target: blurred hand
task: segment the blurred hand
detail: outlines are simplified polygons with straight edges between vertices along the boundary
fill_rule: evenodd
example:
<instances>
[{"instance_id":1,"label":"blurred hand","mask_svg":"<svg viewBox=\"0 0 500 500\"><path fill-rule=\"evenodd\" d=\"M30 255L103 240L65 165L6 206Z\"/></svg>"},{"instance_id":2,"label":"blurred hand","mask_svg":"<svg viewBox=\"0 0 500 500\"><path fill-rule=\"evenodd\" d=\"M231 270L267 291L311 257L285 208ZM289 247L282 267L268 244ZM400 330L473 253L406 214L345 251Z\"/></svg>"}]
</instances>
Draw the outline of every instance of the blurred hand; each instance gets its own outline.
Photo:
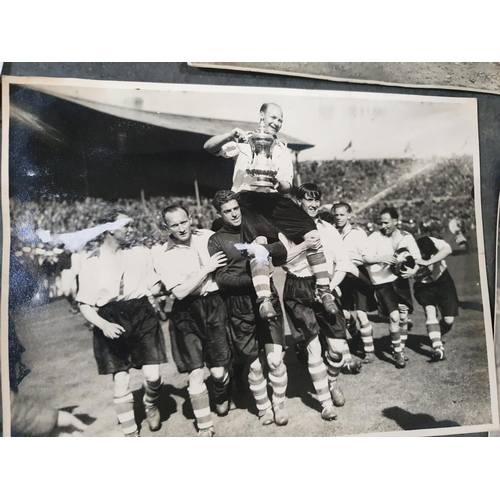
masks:
<instances>
[{"instance_id":1,"label":"blurred hand","mask_svg":"<svg viewBox=\"0 0 500 500\"><path fill-rule=\"evenodd\" d=\"M248 133L239 128L234 128L230 133L230 138L233 140L237 142L245 141L247 137Z\"/></svg>"},{"instance_id":2,"label":"blurred hand","mask_svg":"<svg viewBox=\"0 0 500 500\"><path fill-rule=\"evenodd\" d=\"M428 266L430 265L429 261L420 258L416 258L418 259L415 259L416 264L420 266Z\"/></svg>"},{"instance_id":3,"label":"blurred hand","mask_svg":"<svg viewBox=\"0 0 500 500\"><path fill-rule=\"evenodd\" d=\"M108 324L105 324L103 328L101 328L104 334L107 338L114 339L119 338L125 331L125 329L120 325L114 323L106 322Z\"/></svg>"},{"instance_id":4,"label":"blurred hand","mask_svg":"<svg viewBox=\"0 0 500 500\"><path fill-rule=\"evenodd\" d=\"M227 263L227 258L224 252L220 251L216 253L207 261L205 267L209 272L213 272L214 271L218 268L225 266Z\"/></svg>"},{"instance_id":5,"label":"blurred hand","mask_svg":"<svg viewBox=\"0 0 500 500\"><path fill-rule=\"evenodd\" d=\"M385 255L380 257L380 263L382 263L390 265L395 264L397 260L396 259L393 255Z\"/></svg>"},{"instance_id":6,"label":"blurred hand","mask_svg":"<svg viewBox=\"0 0 500 500\"><path fill-rule=\"evenodd\" d=\"M304 236L304 244L305 242L307 248L310 249L318 249L321 245L321 240L319 236L319 233L315 232L311 232L313 234L309 233Z\"/></svg>"},{"instance_id":7,"label":"blurred hand","mask_svg":"<svg viewBox=\"0 0 500 500\"><path fill-rule=\"evenodd\" d=\"M406 269L406 270L401 272L401 277L405 279L407 279L413 276L417 273L418 269L418 266L414 266L416 267L411 269Z\"/></svg>"}]
</instances>

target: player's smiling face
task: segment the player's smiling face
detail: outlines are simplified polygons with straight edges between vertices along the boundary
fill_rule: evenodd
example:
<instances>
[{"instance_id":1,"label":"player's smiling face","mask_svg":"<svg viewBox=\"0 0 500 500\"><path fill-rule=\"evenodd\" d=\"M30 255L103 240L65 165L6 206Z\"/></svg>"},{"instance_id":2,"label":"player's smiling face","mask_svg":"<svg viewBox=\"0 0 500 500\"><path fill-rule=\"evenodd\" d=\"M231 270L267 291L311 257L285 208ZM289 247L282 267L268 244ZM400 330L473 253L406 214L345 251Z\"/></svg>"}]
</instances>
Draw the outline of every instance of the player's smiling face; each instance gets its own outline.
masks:
<instances>
[{"instance_id":1,"label":"player's smiling face","mask_svg":"<svg viewBox=\"0 0 500 500\"><path fill-rule=\"evenodd\" d=\"M265 113L261 113L261 118L263 118L264 126L267 130L268 129L275 135L279 132L282 126L283 122L283 114L281 108L275 105L269 105Z\"/></svg>"},{"instance_id":2,"label":"player's smiling face","mask_svg":"<svg viewBox=\"0 0 500 500\"><path fill-rule=\"evenodd\" d=\"M347 223L350 219L350 215L348 212L346 207L338 207L334 209L334 211L335 225L337 229L341 229L345 227Z\"/></svg>"},{"instance_id":3,"label":"player's smiling face","mask_svg":"<svg viewBox=\"0 0 500 500\"><path fill-rule=\"evenodd\" d=\"M300 206L309 216L313 218L317 217L320 206L321 203L319 199L314 198L306 194L304 198L300 200Z\"/></svg>"},{"instance_id":4,"label":"player's smiling face","mask_svg":"<svg viewBox=\"0 0 500 500\"><path fill-rule=\"evenodd\" d=\"M181 208L172 212L165 214L165 222L170 233L173 239L174 239L181 243L189 244L192 234L191 219Z\"/></svg>"},{"instance_id":5,"label":"player's smiling face","mask_svg":"<svg viewBox=\"0 0 500 500\"><path fill-rule=\"evenodd\" d=\"M221 206L220 214L224 224L231 227L241 227L241 210L239 205L236 200L231 200Z\"/></svg>"},{"instance_id":6,"label":"player's smiling face","mask_svg":"<svg viewBox=\"0 0 500 500\"><path fill-rule=\"evenodd\" d=\"M385 213L380 217L381 233L385 235L385 236L389 236L393 233L397 226L397 220L392 218L389 214Z\"/></svg>"}]
</instances>

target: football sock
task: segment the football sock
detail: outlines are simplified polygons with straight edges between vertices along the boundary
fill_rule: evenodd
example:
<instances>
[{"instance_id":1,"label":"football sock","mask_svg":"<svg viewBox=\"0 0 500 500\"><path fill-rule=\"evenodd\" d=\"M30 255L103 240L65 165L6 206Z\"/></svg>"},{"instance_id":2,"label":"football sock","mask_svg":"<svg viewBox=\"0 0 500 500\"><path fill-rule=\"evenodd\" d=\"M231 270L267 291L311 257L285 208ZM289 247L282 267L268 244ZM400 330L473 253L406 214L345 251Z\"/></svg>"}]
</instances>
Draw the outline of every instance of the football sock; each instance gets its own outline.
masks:
<instances>
[{"instance_id":1,"label":"football sock","mask_svg":"<svg viewBox=\"0 0 500 500\"><path fill-rule=\"evenodd\" d=\"M272 395L272 401L275 406L284 402L288 382L287 369L285 364L282 361L279 366L275 369L269 371L269 378L273 392Z\"/></svg>"},{"instance_id":2,"label":"football sock","mask_svg":"<svg viewBox=\"0 0 500 500\"><path fill-rule=\"evenodd\" d=\"M368 323L364 325L360 325L360 331L365 353L373 353L374 351L373 329L372 324Z\"/></svg>"},{"instance_id":3,"label":"football sock","mask_svg":"<svg viewBox=\"0 0 500 500\"><path fill-rule=\"evenodd\" d=\"M322 359L314 362L308 362L308 368L312 381L315 390L319 401L323 407L328 406L333 406L333 404L329 390L327 373L327 369Z\"/></svg>"},{"instance_id":4,"label":"football sock","mask_svg":"<svg viewBox=\"0 0 500 500\"><path fill-rule=\"evenodd\" d=\"M431 343L433 349L443 348L443 344L441 340L441 331L439 323L435 322L431 323L426 323L426 327Z\"/></svg>"},{"instance_id":5,"label":"football sock","mask_svg":"<svg viewBox=\"0 0 500 500\"><path fill-rule=\"evenodd\" d=\"M446 334L450 332L453 326L453 323L450 324L445 322L443 319L441 319L439 325L440 325L441 333L442 335Z\"/></svg>"},{"instance_id":6,"label":"football sock","mask_svg":"<svg viewBox=\"0 0 500 500\"><path fill-rule=\"evenodd\" d=\"M145 393L144 396L144 402L145 406L156 406L158 399L159 399L162 382L161 378L157 379L159 380L154 381L150 381L146 380L144 386Z\"/></svg>"},{"instance_id":7,"label":"football sock","mask_svg":"<svg viewBox=\"0 0 500 500\"><path fill-rule=\"evenodd\" d=\"M230 373L226 372L222 380L217 380L212 377L214 395L214 399L216 404L221 404L229 400L230 378L229 374Z\"/></svg>"},{"instance_id":8,"label":"football sock","mask_svg":"<svg viewBox=\"0 0 500 500\"><path fill-rule=\"evenodd\" d=\"M343 357L341 353L332 352L328 352L325 357L327 364L327 375L328 381L330 386L334 384L337 380L340 373L343 365L344 365L344 361Z\"/></svg>"},{"instance_id":9,"label":"football sock","mask_svg":"<svg viewBox=\"0 0 500 500\"><path fill-rule=\"evenodd\" d=\"M401 353L402 351L401 341L400 336L399 328L395 331L390 331L391 342L395 353Z\"/></svg>"},{"instance_id":10,"label":"football sock","mask_svg":"<svg viewBox=\"0 0 500 500\"><path fill-rule=\"evenodd\" d=\"M270 272L269 262L265 263L260 262L254 258L250 260L250 266L252 281L258 299L262 299L271 297Z\"/></svg>"},{"instance_id":11,"label":"football sock","mask_svg":"<svg viewBox=\"0 0 500 500\"><path fill-rule=\"evenodd\" d=\"M202 392L194 393L189 390L189 395L195 417L197 426L199 430L207 429L213 426L212 416L211 416L209 396L208 391L204 383L202 386Z\"/></svg>"},{"instance_id":12,"label":"football sock","mask_svg":"<svg viewBox=\"0 0 500 500\"><path fill-rule=\"evenodd\" d=\"M405 318L400 320L399 325L400 340L401 344L401 348L404 350L408 335L408 323L407 318Z\"/></svg>"},{"instance_id":13,"label":"football sock","mask_svg":"<svg viewBox=\"0 0 500 500\"><path fill-rule=\"evenodd\" d=\"M137 426L135 421L135 417L133 407L134 402L132 393L128 392L127 394L121 397L113 397L114 404L118 420L124 434L127 435L132 434L137 431Z\"/></svg>"},{"instance_id":14,"label":"football sock","mask_svg":"<svg viewBox=\"0 0 500 500\"><path fill-rule=\"evenodd\" d=\"M268 397L267 388L267 383L264 377L262 367L256 369L251 367L249 371L248 378L249 388L256 402L256 405L259 415L263 414L268 409L271 407L271 403Z\"/></svg>"},{"instance_id":15,"label":"football sock","mask_svg":"<svg viewBox=\"0 0 500 500\"><path fill-rule=\"evenodd\" d=\"M350 363L353 359L352 355L350 351L349 346L346 340L343 340L339 339L339 343L340 341L342 345L342 354L344 363Z\"/></svg>"},{"instance_id":16,"label":"football sock","mask_svg":"<svg viewBox=\"0 0 500 500\"><path fill-rule=\"evenodd\" d=\"M327 288L329 293L329 286L330 282L327 263L322 246L318 249L308 249L306 252L306 257L309 264L316 279L316 286L319 288Z\"/></svg>"}]
</instances>

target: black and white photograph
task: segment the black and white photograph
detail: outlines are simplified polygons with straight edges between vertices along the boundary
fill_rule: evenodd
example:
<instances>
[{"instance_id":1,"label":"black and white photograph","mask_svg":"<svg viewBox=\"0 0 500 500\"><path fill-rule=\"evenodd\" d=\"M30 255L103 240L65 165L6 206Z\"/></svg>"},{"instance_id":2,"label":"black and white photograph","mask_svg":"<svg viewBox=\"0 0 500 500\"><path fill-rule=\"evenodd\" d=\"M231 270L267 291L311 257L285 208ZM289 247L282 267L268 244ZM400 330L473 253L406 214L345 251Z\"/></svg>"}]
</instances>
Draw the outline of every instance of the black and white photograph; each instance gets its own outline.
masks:
<instances>
[{"instance_id":1,"label":"black and white photograph","mask_svg":"<svg viewBox=\"0 0 500 500\"><path fill-rule=\"evenodd\" d=\"M10 432L12 436L135 437L294 437L453 435L497 431L499 416L492 327L489 309L481 209L477 101L473 98L251 87L142 83L9 76L3 80L3 155L2 160L3 200L4 252L10 235L9 273L3 273L2 312L2 361L2 373L10 384Z\"/></svg>"}]
</instances>

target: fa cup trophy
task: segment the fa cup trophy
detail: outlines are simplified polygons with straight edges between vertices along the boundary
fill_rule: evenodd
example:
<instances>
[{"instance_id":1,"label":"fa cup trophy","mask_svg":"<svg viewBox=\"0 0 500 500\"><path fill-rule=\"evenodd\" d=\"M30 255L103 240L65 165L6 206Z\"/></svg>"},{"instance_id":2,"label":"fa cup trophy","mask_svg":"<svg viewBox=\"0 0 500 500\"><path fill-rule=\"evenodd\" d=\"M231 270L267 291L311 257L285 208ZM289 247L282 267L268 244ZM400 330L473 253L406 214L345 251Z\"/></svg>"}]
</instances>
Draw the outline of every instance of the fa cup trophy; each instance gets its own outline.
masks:
<instances>
[{"instance_id":1,"label":"fa cup trophy","mask_svg":"<svg viewBox=\"0 0 500 500\"><path fill-rule=\"evenodd\" d=\"M252 162L247 172L254 180L251 184L252 188L259 191L268 191L275 188L277 171L271 162L272 154L275 141L275 137L265 129L262 119L260 125L256 131L248 135L247 141L252 151Z\"/></svg>"}]
</instances>

